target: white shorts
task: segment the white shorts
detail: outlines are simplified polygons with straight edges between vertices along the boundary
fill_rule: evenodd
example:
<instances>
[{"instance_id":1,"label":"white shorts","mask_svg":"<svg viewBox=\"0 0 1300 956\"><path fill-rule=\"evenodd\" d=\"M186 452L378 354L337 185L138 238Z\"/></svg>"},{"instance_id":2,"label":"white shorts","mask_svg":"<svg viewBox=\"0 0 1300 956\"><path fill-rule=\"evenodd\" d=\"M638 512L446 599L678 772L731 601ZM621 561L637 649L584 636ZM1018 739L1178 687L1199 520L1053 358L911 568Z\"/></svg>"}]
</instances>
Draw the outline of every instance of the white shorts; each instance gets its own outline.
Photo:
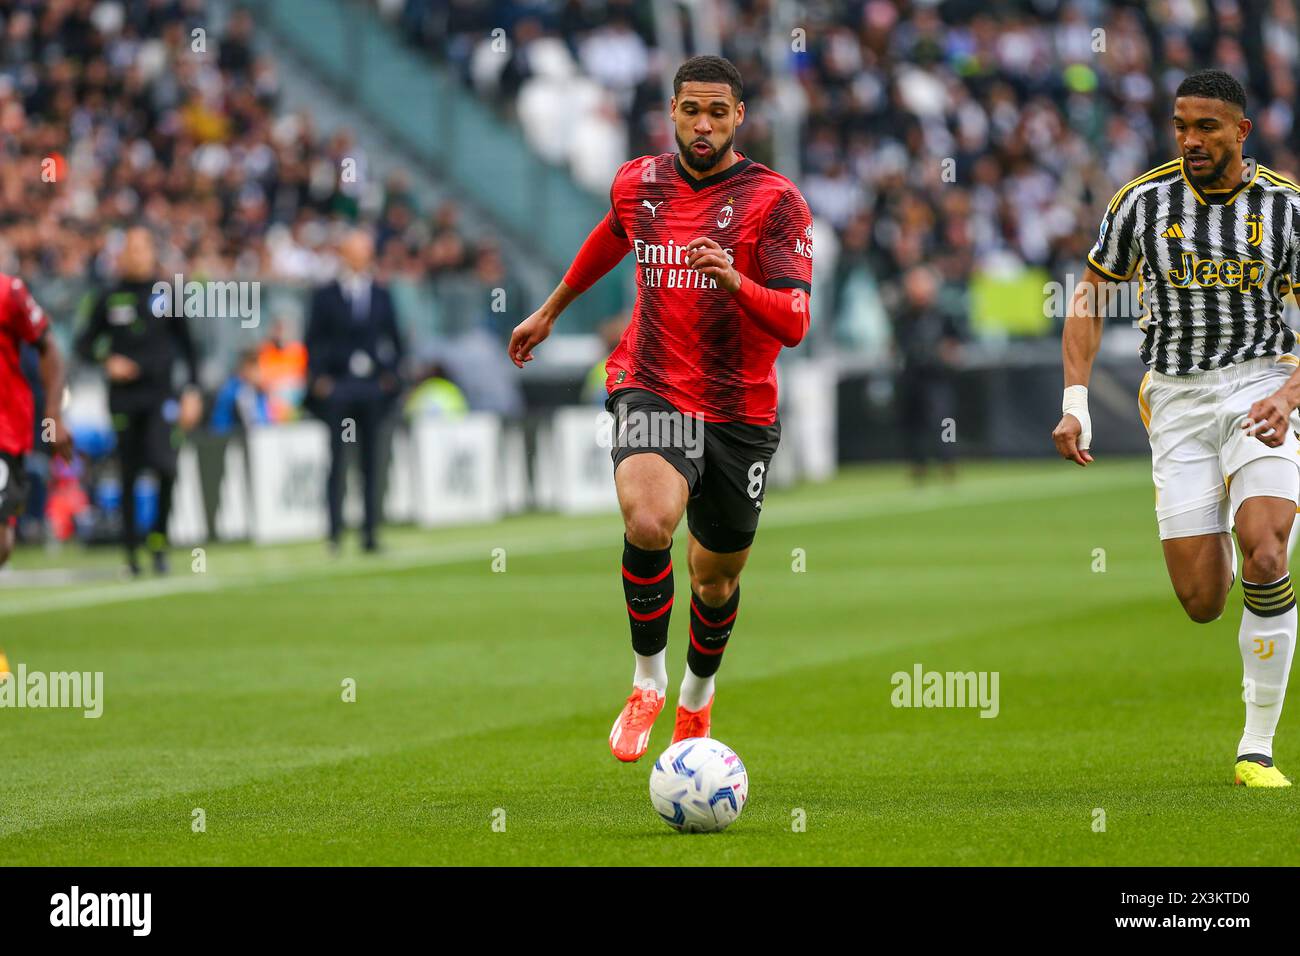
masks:
<instances>
[{"instance_id":1,"label":"white shorts","mask_svg":"<svg viewBox=\"0 0 1300 956\"><path fill-rule=\"evenodd\" d=\"M1245 434L1241 426L1254 402L1271 396L1295 371L1300 360L1291 354L1253 359L1220 369L1179 376L1148 372L1139 388L1139 407L1152 449L1152 471L1156 492L1155 509L1162 539L1231 531L1235 509L1230 503L1229 488L1233 477L1244 464L1263 458L1278 458L1294 464L1300 476L1300 421L1293 416L1283 444L1275 448ZM1296 486L1288 472L1275 488L1250 488L1250 496L1262 495L1297 499Z\"/></svg>"}]
</instances>

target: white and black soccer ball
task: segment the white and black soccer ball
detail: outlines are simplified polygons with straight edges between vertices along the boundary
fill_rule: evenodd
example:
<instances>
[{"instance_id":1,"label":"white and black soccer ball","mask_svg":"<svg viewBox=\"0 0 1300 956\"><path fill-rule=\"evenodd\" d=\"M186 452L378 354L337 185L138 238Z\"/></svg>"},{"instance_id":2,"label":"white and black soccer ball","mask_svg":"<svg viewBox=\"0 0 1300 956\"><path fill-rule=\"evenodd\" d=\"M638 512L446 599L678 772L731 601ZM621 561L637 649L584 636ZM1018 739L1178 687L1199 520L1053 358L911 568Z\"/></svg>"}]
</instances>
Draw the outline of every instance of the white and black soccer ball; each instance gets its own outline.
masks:
<instances>
[{"instance_id":1,"label":"white and black soccer ball","mask_svg":"<svg viewBox=\"0 0 1300 956\"><path fill-rule=\"evenodd\" d=\"M655 761L650 777L649 790L654 809L667 824L682 832L714 832L723 830L741 814L747 800L748 778L744 764L732 749L712 738L700 737L686 739L673 744Z\"/></svg>"}]
</instances>

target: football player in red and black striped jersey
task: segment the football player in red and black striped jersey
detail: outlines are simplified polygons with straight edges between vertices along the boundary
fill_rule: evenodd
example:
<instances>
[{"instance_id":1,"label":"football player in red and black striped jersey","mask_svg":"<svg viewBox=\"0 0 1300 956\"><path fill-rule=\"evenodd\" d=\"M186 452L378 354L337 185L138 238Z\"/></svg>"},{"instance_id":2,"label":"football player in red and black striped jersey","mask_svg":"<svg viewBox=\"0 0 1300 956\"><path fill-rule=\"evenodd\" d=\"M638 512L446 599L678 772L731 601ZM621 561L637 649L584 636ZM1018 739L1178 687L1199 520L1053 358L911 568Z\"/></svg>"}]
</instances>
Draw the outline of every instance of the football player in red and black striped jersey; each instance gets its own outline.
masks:
<instances>
[{"instance_id":1,"label":"football player in red and black striped jersey","mask_svg":"<svg viewBox=\"0 0 1300 956\"><path fill-rule=\"evenodd\" d=\"M719 56L699 56L686 61L676 73L670 110L678 151L630 160L617 171L610 193L611 209L586 240L565 277L543 306L514 329L508 353L523 368L566 306L632 252L637 264L637 294L631 322L607 363L608 410L614 415L614 477L625 525L622 577L636 660L633 690L610 734L610 749L619 760L634 761L646 752L653 722L664 705L668 680L664 656L675 589L670 547L680 518L687 515L691 595L687 671L680 692L674 740L709 735L715 676L738 614L740 576L757 528L770 464L780 438L775 363L781 348L798 346L808 328L812 270L812 220L807 204L794 183L735 149L734 138L745 117L742 80L734 65Z\"/></svg>"}]
</instances>

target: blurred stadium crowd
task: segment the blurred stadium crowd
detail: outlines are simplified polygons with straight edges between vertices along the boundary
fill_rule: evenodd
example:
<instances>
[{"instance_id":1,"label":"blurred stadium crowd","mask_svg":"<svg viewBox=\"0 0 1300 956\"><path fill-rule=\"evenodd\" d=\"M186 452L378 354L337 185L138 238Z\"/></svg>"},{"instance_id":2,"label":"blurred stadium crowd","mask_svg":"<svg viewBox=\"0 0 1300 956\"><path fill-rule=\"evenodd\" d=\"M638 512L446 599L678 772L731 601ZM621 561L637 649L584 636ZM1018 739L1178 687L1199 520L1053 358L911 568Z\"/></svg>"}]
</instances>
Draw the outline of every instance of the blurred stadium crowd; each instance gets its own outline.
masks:
<instances>
[{"instance_id":1,"label":"blurred stadium crowd","mask_svg":"<svg viewBox=\"0 0 1300 956\"><path fill-rule=\"evenodd\" d=\"M1119 186L1172 155L1172 91L1187 72L1212 64L1236 74L1247 87L1255 125L1247 153L1289 176L1300 173L1300 130L1295 115L1300 58L1300 14L1295 0L1128 3L1060 0L1014 3L811 0L793 20L807 32L805 52L784 44L798 85L792 95L802 122L800 184L817 219L833 224L841 245L832 287L835 302L820 305L817 318L853 324L844 287L858 274L889 303L891 288L914 265L937 267L951 316L966 327L971 308L966 295L977 273L999 274L1039 266L1056 278L1080 270L1106 204ZM449 0L372 0L415 41L544 140L545 132L577 127L575 175L637 155L674 149L663 123L663 75L672 71L656 44L651 0ZM740 148L769 163L773 152L763 106L791 93L778 87L769 57L775 0L720 0L724 51L746 77L749 113ZM542 96L537 90L556 77L598 85L611 109L583 116L572 98ZM514 40L509 59L488 55L496 27ZM613 125L609 132L581 132L592 123ZM601 146L611 153L601 161L586 154Z\"/></svg>"},{"instance_id":2,"label":"blurred stadium crowd","mask_svg":"<svg viewBox=\"0 0 1300 956\"><path fill-rule=\"evenodd\" d=\"M98 280L111 273L121 227L142 222L156 233L163 274L314 281L334 275L332 247L338 224L364 215L376 221L383 273L421 279L474 270L476 255L459 228L456 204L421 211L404 175L394 173L377 193L338 175L343 157L365 166L365 149L346 131L321 136L307 113L280 111L276 62L253 49L254 19L238 10L221 36L207 35L209 19L203 0L0 0L0 270L34 279L52 276ZM214 56L194 57L199 45Z\"/></svg>"},{"instance_id":3,"label":"blurred stadium crowd","mask_svg":"<svg viewBox=\"0 0 1300 956\"><path fill-rule=\"evenodd\" d=\"M822 320L846 324L916 264L937 267L953 318L968 325L966 294L975 275L1038 266L1057 276L1078 269L1114 188L1168 156L1170 92L1185 72L1211 61L1245 80L1256 124L1249 153L1286 174L1300 173L1300 129L1294 116L1300 56L1300 18L1295 0L1212 3L1043 2L994 6L965 2L811 2L798 19L806 51L787 53L796 85L781 90L771 65L773 0L720 0L724 50L750 82L742 149L772 163L772 127L763 108L781 96L801 118L799 181L819 221L833 225L840 247ZM0 268L18 275L100 278L110 272L119 226L142 220L158 234L162 272L314 282L333 275L336 225L362 217L376 224L379 275L417 279L468 277L475 288L506 280L507 267L493 242L475 248L463 234L454 202L426 211L400 171L370 191L337 175L343 157L365 167L365 148L346 131L320 136L307 113L280 111L276 62L255 50L253 17L237 11L221 36L193 37L206 22L203 0L0 0L0 174ZM651 0L366 0L524 128L543 155L573 161L575 176L600 192L625 156L673 149L663 117L663 78L672 68L655 42ZM491 36L500 28L511 38L508 56L492 55ZM845 286L862 276L868 293L849 302ZM189 56L195 42L207 43L217 56ZM567 96L550 95L557 79L566 81Z\"/></svg>"}]
</instances>

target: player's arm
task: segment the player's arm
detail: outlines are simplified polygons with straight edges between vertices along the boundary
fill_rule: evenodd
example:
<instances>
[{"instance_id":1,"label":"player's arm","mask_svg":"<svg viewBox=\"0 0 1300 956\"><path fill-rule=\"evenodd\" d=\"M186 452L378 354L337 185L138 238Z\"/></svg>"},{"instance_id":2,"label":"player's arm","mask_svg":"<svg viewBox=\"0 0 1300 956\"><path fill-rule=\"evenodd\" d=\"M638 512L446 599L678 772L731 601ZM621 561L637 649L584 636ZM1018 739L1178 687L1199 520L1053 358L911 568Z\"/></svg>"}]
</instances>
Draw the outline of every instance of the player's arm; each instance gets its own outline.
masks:
<instances>
[{"instance_id":1,"label":"player's arm","mask_svg":"<svg viewBox=\"0 0 1300 956\"><path fill-rule=\"evenodd\" d=\"M713 239L703 236L693 239L688 245L688 266L714 279L720 287L732 294L744 312L754 323L786 347L796 347L802 340L809 326L808 293L802 288L768 288L737 270L722 247Z\"/></svg>"},{"instance_id":2,"label":"player's arm","mask_svg":"<svg viewBox=\"0 0 1300 956\"><path fill-rule=\"evenodd\" d=\"M43 421L52 425L54 453L67 461L71 461L73 448L71 434L64 424L61 413L66 379L65 363L62 353L47 326L45 330L33 344L39 356L38 368L45 399Z\"/></svg>"},{"instance_id":3,"label":"player's arm","mask_svg":"<svg viewBox=\"0 0 1300 956\"><path fill-rule=\"evenodd\" d=\"M1097 241L1088 254L1088 265L1070 300L1062 335L1064 382L1061 419L1052 434L1055 446L1062 457L1083 467L1094 460L1090 452L1092 431L1087 402L1087 387L1102 335L1103 319L1096 305L1101 301L1098 291L1103 282L1127 282L1134 274L1142 258L1138 225L1142 215L1141 200L1127 185L1113 197L1104 216Z\"/></svg>"},{"instance_id":4,"label":"player's arm","mask_svg":"<svg viewBox=\"0 0 1300 956\"><path fill-rule=\"evenodd\" d=\"M1291 413L1300 405L1300 369L1299 367L1273 395L1253 403L1246 419L1241 426L1249 436L1254 437L1270 447L1278 447L1284 443Z\"/></svg>"},{"instance_id":5,"label":"player's arm","mask_svg":"<svg viewBox=\"0 0 1300 956\"><path fill-rule=\"evenodd\" d=\"M1109 280L1090 268L1077 284L1068 306L1062 337L1062 352L1064 372L1064 388L1061 418L1052 435L1057 450L1064 458L1083 466L1094 460L1088 450L1091 444L1091 425L1087 405L1087 387L1102 335L1103 319L1097 313L1096 303L1100 301L1098 290L1101 284Z\"/></svg>"},{"instance_id":6,"label":"player's arm","mask_svg":"<svg viewBox=\"0 0 1300 956\"><path fill-rule=\"evenodd\" d=\"M548 337L557 319L567 306L616 266L631 249L631 242L612 209L591 232L581 247L564 278L539 309L513 329L508 349L509 358L519 368L533 359L532 350Z\"/></svg>"},{"instance_id":7,"label":"player's arm","mask_svg":"<svg viewBox=\"0 0 1300 956\"><path fill-rule=\"evenodd\" d=\"M780 342L784 347L792 348L800 344L809 329L810 316L809 307L810 295L803 288L781 289L767 288L742 275L736 298L741 307L754 323Z\"/></svg>"},{"instance_id":8,"label":"player's arm","mask_svg":"<svg viewBox=\"0 0 1300 956\"><path fill-rule=\"evenodd\" d=\"M54 453L67 460L71 460L72 448L71 435L64 425L61 414L65 383L65 361L51 333L48 316L37 303L25 283L15 278L12 283L9 320L12 328L18 329L19 338L34 346L38 355L38 371L45 397L45 406L42 412L42 433L48 425L52 428Z\"/></svg>"},{"instance_id":9,"label":"player's arm","mask_svg":"<svg viewBox=\"0 0 1300 956\"><path fill-rule=\"evenodd\" d=\"M1285 439L1291 413L1300 405L1300 367L1277 392L1265 399L1253 403L1246 420L1241 427L1251 436L1271 447L1279 447ZM1290 291L1300 304L1300 233L1292 237L1291 253L1287 265L1287 276L1290 286Z\"/></svg>"}]
</instances>

